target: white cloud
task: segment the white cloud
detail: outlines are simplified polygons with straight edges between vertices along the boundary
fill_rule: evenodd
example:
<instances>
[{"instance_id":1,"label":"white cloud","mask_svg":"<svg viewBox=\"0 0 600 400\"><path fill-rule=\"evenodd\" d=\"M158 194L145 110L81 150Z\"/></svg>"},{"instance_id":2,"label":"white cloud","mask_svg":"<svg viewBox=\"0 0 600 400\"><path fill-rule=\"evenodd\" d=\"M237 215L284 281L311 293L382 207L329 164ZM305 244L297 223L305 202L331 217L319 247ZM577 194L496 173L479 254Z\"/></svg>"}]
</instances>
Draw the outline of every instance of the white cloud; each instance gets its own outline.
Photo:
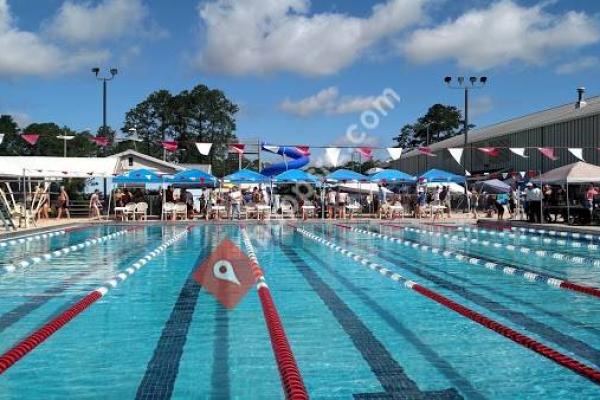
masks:
<instances>
[{"instance_id":1,"label":"white cloud","mask_svg":"<svg viewBox=\"0 0 600 400\"><path fill-rule=\"evenodd\" d=\"M600 33L596 21L584 13L571 11L558 15L550 14L543 9L547 3L530 7L521 6L510 0L501 0L484 9L472 10L453 20L430 29L420 29L412 33L406 42L399 45L409 59L422 63L454 58L460 67L482 70L516 61L520 61L530 64L542 64L548 57L561 51L576 49L597 42L600 38Z\"/></svg>"},{"instance_id":2,"label":"white cloud","mask_svg":"<svg viewBox=\"0 0 600 400\"><path fill-rule=\"evenodd\" d=\"M47 76L70 72L83 66L87 66L107 59L109 55L107 51L91 51L81 50L73 52L69 52L45 40L36 33L19 30L12 17L6 0L0 0L0 76L10 76L33 75Z\"/></svg>"},{"instance_id":3,"label":"white cloud","mask_svg":"<svg viewBox=\"0 0 600 400\"><path fill-rule=\"evenodd\" d=\"M477 96L472 102L469 108L470 116L474 117L486 114L490 112L493 108L493 99L489 96L482 95L484 96Z\"/></svg>"},{"instance_id":4,"label":"white cloud","mask_svg":"<svg viewBox=\"0 0 600 400\"><path fill-rule=\"evenodd\" d=\"M594 68L600 65L600 58L593 56L583 57L571 62L561 64L554 70L558 74L570 74L584 70Z\"/></svg>"},{"instance_id":5,"label":"white cloud","mask_svg":"<svg viewBox=\"0 0 600 400\"><path fill-rule=\"evenodd\" d=\"M73 43L95 43L107 40L117 39L122 37L143 34L147 32L146 26L153 24L148 19L149 11L141 0L104 0L94 6L90 2L82 3L75 3L69 0L62 5L52 20L47 23L45 29L53 37Z\"/></svg>"},{"instance_id":6,"label":"white cloud","mask_svg":"<svg viewBox=\"0 0 600 400\"><path fill-rule=\"evenodd\" d=\"M307 117L314 114L341 115L361 112L376 107L378 101L382 100L382 96L346 96L340 97L339 89L334 86L321 90L316 94L297 101L287 99L282 102L279 107L282 111L301 117Z\"/></svg>"},{"instance_id":7,"label":"white cloud","mask_svg":"<svg viewBox=\"0 0 600 400\"><path fill-rule=\"evenodd\" d=\"M387 37L419 21L425 0L389 0L374 7L369 17L360 18L338 13L309 14L311 0L214 0L198 7L204 33L203 47L196 60L198 66L207 71L234 75L263 74L279 71L289 71L314 76L333 74L352 63L370 47Z\"/></svg>"}]
</instances>

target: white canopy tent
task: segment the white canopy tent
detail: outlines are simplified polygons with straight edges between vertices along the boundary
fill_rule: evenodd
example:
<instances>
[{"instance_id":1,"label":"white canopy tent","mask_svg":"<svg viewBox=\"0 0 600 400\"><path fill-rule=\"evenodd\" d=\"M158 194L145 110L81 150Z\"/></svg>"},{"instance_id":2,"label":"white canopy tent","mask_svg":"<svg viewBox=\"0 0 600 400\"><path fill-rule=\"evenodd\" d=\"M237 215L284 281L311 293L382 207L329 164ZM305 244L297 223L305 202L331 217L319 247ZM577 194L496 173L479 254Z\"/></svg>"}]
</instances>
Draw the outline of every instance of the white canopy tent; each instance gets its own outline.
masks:
<instances>
[{"instance_id":1,"label":"white canopy tent","mask_svg":"<svg viewBox=\"0 0 600 400\"><path fill-rule=\"evenodd\" d=\"M42 178L86 178L95 177L106 178L111 177L118 173L119 163L119 159L115 157L92 158L76 157L66 157L23 156L21 157L11 156L2 156L0 159L0 177L17 177L21 178L25 177Z\"/></svg>"}]
</instances>

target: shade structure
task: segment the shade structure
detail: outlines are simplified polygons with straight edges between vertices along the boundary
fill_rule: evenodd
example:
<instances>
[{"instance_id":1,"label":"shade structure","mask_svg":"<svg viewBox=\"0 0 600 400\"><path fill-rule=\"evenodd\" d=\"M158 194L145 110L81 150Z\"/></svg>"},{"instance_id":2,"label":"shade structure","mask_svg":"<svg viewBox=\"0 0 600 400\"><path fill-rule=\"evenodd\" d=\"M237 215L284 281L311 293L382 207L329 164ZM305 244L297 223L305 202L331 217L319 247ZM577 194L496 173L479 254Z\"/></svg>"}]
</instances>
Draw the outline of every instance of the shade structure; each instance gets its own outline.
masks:
<instances>
[{"instance_id":1,"label":"shade structure","mask_svg":"<svg viewBox=\"0 0 600 400\"><path fill-rule=\"evenodd\" d=\"M437 169L430 169L419 177L419 181L434 182L441 182L439 183L448 182L452 182L464 184L465 182L465 177L458 175L445 171Z\"/></svg>"},{"instance_id":2,"label":"shade structure","mask_svg":"<svg viewBox=\"0 0 600 400\"><path fill-rule=\"evenodd\" d=\"M113 177L115 173L119 173L119 159L116 157L100 157L96 158L80 157L58 157L36 156L2 156L0 159L0 176L9 177L21 177L25 176L39 178L88 178L93 177L106 178Z\"/></svg>"},{"instance_id":3,"label":"shade structure","mask_svg":"<svg viewBox=\"0 0 600 400\"><path fill-rule=\"evenodd\" d=\"M286 171L274 177L273 180L274 183L305 183L316 184L320 181L317 177L302 170L295 169Z\"/></svg>"},{"instance_id":4,"label":"shade structure","mask_svg":"<svg viewBox=\"0 0 600 400\"><path fill-rule=\"evenodd\" d=\"M357 172L345 169L340 169L328 174L325 178L325 180L330 183L347 182L368 182L369 178Z\"/></svg>"},{"instance_id":5,"label":"shade structure","mask_svg":"<svg viewBox=\"0 0 600 400\"><path fill-rule=\"evenodd\" d=\"M600 167L598 166L580 161L578 162L554 169L547 172L532 179L532 181L542 183L593 183L600 182Z\"/></svg>"},{"instance_id":6,"label":"shade structure","mask_svg":"<svg viewBox=\"0 0 600 400\"><path fill-rule=\"evenodd\" d=\"M473 184L473 187L479 192L484 192L492 194L510 193L511 189L510 185L497 179L490 179L492 180L479 181Z\"/></svg>"},{"instance_id":7,"label":"shade structure","mask_svg":"<svg viewBox=\"0 0 600 400\"><path fill-rule=\"evenodd\" d=\"M198 186L216 186L218 183L218 179L212 175L200 170L196 169L189 169L178 173L165 179L165 182L173 184L191 185Z\"/></svg>"},{"instance_id":8,"label":"shade structure","mask_svg":"<svg viewBox=\"0 0 600 400\"><path fill-rule=\"evenodd\" d=\"M122 184L137 184L158 183L162 183L163 179L160 175L155 172L151 170L142 168L143 169L138 169L129 171L123 174L118 176L113 179L113 183Z\"/></svg>"},{"instance_id":9,"label":"shade structure","mask_svg":"<svg viewBox=\"0 0 600 400\"><path fill-rule=\"evenodd\" d=\"M417 181L417 177L410 175L398 170L390 169L385 169L369 177L371 182L380 183L390 182L391 183L413 183Z\"/></svg>"},{"instance_id":10,"label":"shade structure","mask_svg":"<svg viewBox=\"0 0 600 400\"><path fill-rule=\"evenodd\" d=\"M223 181L227 183L268 183L271 179L255 171L247 169L242 169L232 174L228 175L223 178Z\"/></svg>"}]
</instances>

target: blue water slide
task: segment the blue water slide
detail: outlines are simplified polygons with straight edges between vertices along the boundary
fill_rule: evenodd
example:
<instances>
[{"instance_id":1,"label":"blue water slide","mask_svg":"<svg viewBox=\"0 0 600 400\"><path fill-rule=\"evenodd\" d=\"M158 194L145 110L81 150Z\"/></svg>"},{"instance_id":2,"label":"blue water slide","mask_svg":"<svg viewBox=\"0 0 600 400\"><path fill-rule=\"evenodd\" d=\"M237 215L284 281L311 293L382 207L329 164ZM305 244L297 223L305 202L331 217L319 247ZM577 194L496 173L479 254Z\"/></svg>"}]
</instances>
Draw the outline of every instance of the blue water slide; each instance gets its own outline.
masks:
<instances>
[{"instance_id":1,"label":"blue water slide","mask_svg":"<svg viewBox=\"0 0 600 400\"><path fill-rule=\"evenodd\" d=\"M271 145L262 142L262 150L275 154L281 155L285 158L283 162L273 164L268 167L263 169L261 173L266 176L274 176L291 169L298 169L308 164L310 160L309 157L310 153L307 147L291 147Z\"/></svg>"}]
</instances>

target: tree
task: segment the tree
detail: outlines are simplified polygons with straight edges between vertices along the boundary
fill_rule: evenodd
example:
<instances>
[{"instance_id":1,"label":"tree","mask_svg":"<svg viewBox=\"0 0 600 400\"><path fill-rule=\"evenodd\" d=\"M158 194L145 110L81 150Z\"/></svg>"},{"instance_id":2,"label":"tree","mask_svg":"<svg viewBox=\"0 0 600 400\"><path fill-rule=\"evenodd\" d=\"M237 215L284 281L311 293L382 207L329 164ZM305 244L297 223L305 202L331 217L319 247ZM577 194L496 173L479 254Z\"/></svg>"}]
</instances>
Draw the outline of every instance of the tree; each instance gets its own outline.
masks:
<instances>
[{"instance_id":1,"label":"tree","mask_svg":"<svg viewBox=\"0 0 600 400\"><path fill-rule=\"evenodd\" d=\"M16 143L23 140L18 137L18 126L17 124L10 115L0 115L0 133L5 135L2 143L0 143L0 155L10 155L8 156L20 155L19 151L21 147Z\"/></svg>"},{"instance_id":2,"label":"tree","mask_svg":"<svg viewBox=\"0 0 600 400\"><path fill-rule=\"evenodd\" d=\"M425 115L417 119L415 123L405 125L402 129L398 136L393 139L397 142L397 147L418 147L444 140L462 133L460 129L462 120L461 112L455 107L441 104L435 104L430 107Z\"/></svg>"}]
</instances>

